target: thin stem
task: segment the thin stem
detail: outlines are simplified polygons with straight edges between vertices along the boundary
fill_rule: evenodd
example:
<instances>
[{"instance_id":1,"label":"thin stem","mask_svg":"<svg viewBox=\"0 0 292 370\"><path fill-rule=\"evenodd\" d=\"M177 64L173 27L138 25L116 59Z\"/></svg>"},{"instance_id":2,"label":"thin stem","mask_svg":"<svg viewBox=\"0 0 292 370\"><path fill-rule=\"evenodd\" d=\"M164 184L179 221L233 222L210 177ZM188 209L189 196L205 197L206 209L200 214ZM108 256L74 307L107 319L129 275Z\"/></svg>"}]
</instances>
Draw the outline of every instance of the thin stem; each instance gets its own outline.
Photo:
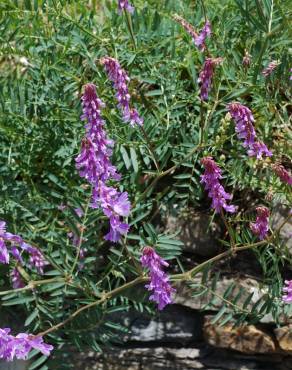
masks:
<instances>
[{"instance_id":1,"label":"thin stem","mask_svg":"<svg viewBox=\"0 0 292 370\"><path fill-rule=\"evenodd\" d=\"M158 172L159 171L160 173L160 168L158 159L155 153L154 147L148 136L148 135L143 126L140 126L140 128L147 143L149 150L152 155L155 166Z\"/></svg>"},{"instance_id":2,"label":"thin stem","mask_svg":"<svg viewBox=\"0 0 292 370\"><path fill-rule=\"evenodd\" d=\"M127 12L124 8L124 12L126 20L127 27L131 36L131 37L133 44L135 50L137 50L135 38L133 29L131 17L129 13L130 12Z\"/></svg>"},{"instance_id":3,"label":"thin stem","mask_svg":"<svg viewBox=\"0 0 292 370\"><path fill-rule=\"evenodd\" d=\"M90 196L88 199L85 209L82 221L81 230L77 247L77 251L76 255L71 271L71 275L72 275L77 264L79 259L81 247L82 245L84 232L85 230L85 226L87 219L87 217L89 206L90 205L92 190Z\"/></svg>"},{"instance_id":4,"label":"thin stem","mask_svg":"<svg viewBox=\"0 0 292 370\"><path fill-rule=\"evenodd\" d=\"M137 278L113 290L109 292L104 294L102 298L96 301L94 301L88 304L81 307L68 317L68 318L61 322L44 331L37 334L37 336L43 336L55 331L60 328L62 327L72 320L81 313L86 310L95 306L99 305L109 299L112 298L121 292L143 282L149 281L147 277L146 277L141 276Z\"/></svg>"},{"instance_id":5,"label":"thin stem","mask_svg":"<svg viewBox=\"0 0 292 370\"><path fill-rule=\"evenodd\" d=\"M16 293L28 290L32 290L37 286L54 282L64 282L67 280L64 278L59 277L55 278L47 279L35 281L30 281L25 287L14 289L9 290L5 291L0 291L0 296L12 293Z\"/></svg>"},{"instance_id":6,"label":"thin stem","mask_svg":"<svg viewBox=\"0 0 292 370\"><path fill-rule=\"evenodd\" d=\"M223 220L225 226L228 232L230 239L231 244L231 248L234 249L235 243L232 233L232 230L225 216L223 211L221 209L221 216Z\"/></svg>"}]
</instances>

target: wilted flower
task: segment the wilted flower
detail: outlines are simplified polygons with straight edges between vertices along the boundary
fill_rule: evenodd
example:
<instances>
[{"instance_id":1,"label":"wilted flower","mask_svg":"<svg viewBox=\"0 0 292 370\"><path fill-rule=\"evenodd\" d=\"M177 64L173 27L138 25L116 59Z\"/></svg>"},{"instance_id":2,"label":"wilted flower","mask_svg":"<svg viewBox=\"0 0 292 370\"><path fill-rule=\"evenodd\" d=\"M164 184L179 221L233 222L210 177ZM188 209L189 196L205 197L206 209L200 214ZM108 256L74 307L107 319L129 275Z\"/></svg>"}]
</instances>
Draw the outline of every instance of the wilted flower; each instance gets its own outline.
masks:
<instances>
[{"instance_id":1,"label":"wilted flower","mask_svg":"<svg viewBox=\"0 0 292 370\"><path fill-rule=\"evenodd\" d=\"M187 31L192 38L196 46L202 51L205 49L205 39L211 35L211 25L209 21L207 20L203 28L199 34L197 34L194 27L183 18L182 17L178 15L174 15L173 17L177 22L181 24L183 28Z\"/></svg>"},{"instance_id":2,"label":"wilted flower","mask_svg":"<svg viewBox=\"0 0 292 370\"><path fill-rule=\"evenodd\" d=\"M129 0L118 0L118 3L119 13L122 13L123 10L130 12L128 13L133 13L134 9L134 8L129 2Z\"/></svg>"},{"instance_id":3,"label":"wilted flower","mask_svg":"<svg viewBox=\"0 0 292 370\"><path fill-rule=\"evenodd\" d=\"M283 288L284 295L282 297L283 302L288 303L292 303L292 280L285 280L286 287Z\"/></svg>"},{"instance_id":4,"label":"wilted flower","mask_svg":"<svg viewBox=\"0 0 292 370\"><path fill-rule=\"evenodd\" d=\"M234 102L227 105L228 110L234 120L236 124L235 130L239 139L244 139L243 146L248 148L248 156L257 156L257 159L261 159L263 155L268 156L272 156L272 152L268 150L265 144L256 140L256 133L253 124L255 120L251 111L249 108L237 102Z\"/></svg>"},{"instance_id":5,"label":"wilted flower","mask_svg":"<svg viewBox=\"0 0 292 370\"><path fill-rule=\"evenodd\" d=\"M250 66L251 62L251 55L247 52L249 51L245 50L245 53L243 58L242 61L243 66L247 68Z\"/></svg>"},{"instance_id":6,"label":"wilted flower","mask_svg":"<svg viewBox=\"0 0 292 370\"><path fill-rule=\"evenodd\" d=\"M168 266L168 263L161 258L151 247L144 247L141 259L141 263L144 268L148 268L150 273L150 283L144 286L149 290L153 292L149 299L156 302L158 305L158 309L161 310L168 304L172 303L171 295L176 291L170 285L168 276L166 275L162 268Z\"/></svg>"},{"instance_id":7,"label":"wilted flower","mask_svg":"<svg viewBox=\"0 0 292 370\"><path fill-rule=\"evenodd\" d=\"M222 63L223 59L224 58L207 58L204 63L203 68L201 71L199 75L198 82L200 85L200 94L201 100L207 100L208 98L208 94L211 88L213 74L214 74L214 67Z\"/></svg>"},{"instance_id":8,"label":"wilted flower","mask_svg":"<svg viewBox=\"0 0 292 370\"><path fill-rule=\"evenodd\" d=\"M271 61L268 65L262 72L262 74L266 77L268 77L280 63L279 61L273 60L275 61Z\"/></svg>"},{"instance_id":9,"label":"wilted flower","mask_svg":"<svg viewBox=\"0 0 292 370\"><path fill-rule=\"evenodd\" d=\"M201 175L201 183L205 183L205 188L208 192L209 197L212 198L212 206L219 214L223 208L228 212L233 213L236 211L236 207L232 205L227 205L226 200L232 199L232 194L226 193L223 187L218 180L222 178L221 174L221 170L212 158L213 157L204 157L201 161L204 167L205 171L203 175Z\"/></svg>"},{"instance_id":10,"label":"wilted flower","mask_svg":"<svg viewBox=\"0 0 292 370\"><path fill-rule=\"evenodd\" d=\"M260 240L263 240L266 236L268 232L269 228L269 220L270 212L268 208L262 206L256 208L257 214L256 220L255 223L251 223L250 226L253 233L258 236Z\"/></svg>"},{"instance_id":11,"label":"wilted flower","mask_svg":"<svg viewBox=\"0 0 292 370\"><path fill-rule=\"evenodd\" d=\"M53 346L47 344L43 342L43 338L40 336L36 336L29 334L23 333L19 333L16 337L10 334L11 328L0 329L0 358L11 362L14 358L22 360L26 360L30 351L33 349L39 350L43 354L48 357L53 349Z\"/></svg>"},{"instance_id":12,"label":"wilted flower","mask_svg":"<svg viewBox=\"0 0 292 370\"><path fill-rule=\"evenodd\" d=\"M116 59L109 57L105 57L100 60L102 65L104 65L106 71L109 79L113 82L113 85L116 91L116 96L118 103L118 108L123 112L123 118L125 122L129 122L131 126L138 125L143 125L143 119L141 118L136 110L130 107L130 103L131 97L127 85L130 80L129 76L127 74Z\"/></svg>"},{"instance_id":13,"label":"wilted flower","mask_svg":"<svg viewBox=\"0 0 292 370\"><path fill-rule=\"evenodd\" d=\"M274 171L283 183L287 183L288 185L292 185L292 177L284 167L280 164L274 164L272 167Z\"/></svg>"}]
</instances>

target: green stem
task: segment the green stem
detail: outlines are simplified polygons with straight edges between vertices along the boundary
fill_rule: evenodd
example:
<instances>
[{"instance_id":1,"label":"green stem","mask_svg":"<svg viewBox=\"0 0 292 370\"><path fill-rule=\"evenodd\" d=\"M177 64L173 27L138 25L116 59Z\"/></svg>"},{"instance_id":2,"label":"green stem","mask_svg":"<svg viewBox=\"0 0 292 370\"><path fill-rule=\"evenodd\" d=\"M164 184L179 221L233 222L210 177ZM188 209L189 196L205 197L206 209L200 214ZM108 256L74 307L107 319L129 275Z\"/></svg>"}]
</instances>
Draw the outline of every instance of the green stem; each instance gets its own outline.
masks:
<instances>
[{"instance_id":1,"label":"green stem","mask_svg":"<svg viewBox=\"0 0 292 370\"><path fill-rule=\"evenodd\" d=\"M126 20L127 27L131 36L132 42L135 50L137 50L135 38L132 24L132 20L130 14L125 9L124 12Z\"/></svg>"}]
</instances>

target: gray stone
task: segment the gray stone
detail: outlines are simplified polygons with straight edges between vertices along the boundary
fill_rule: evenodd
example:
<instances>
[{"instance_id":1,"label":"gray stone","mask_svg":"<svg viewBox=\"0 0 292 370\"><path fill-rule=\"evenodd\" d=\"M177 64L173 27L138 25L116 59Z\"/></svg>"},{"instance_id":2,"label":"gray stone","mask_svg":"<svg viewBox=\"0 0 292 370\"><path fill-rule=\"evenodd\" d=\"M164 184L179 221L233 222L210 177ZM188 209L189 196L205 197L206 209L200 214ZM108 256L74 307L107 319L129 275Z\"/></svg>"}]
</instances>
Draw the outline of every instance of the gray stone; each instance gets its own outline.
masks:
<instances>
[{"instance_id":1,"label":"gray stone","mask_svg":"<svg viewBox=\"0 0 292 370\"><path fill-rule=\"evenodd\" d=\"M273 230L275 230L281 226L285 219L289 216L290 208L284 207L280 204L278 204L274 209L272 215L272 226ZM290 253L292 253L292 217L290 217L290 219L282 228L280 234L282 240L284 241L285 245Z\"/></svg>"},{"instance_id":2,"label":"gray stone","mask_svg":"<svg viewBox=\"0 0 292 370\"><path fill-rule=\"evenodd\" d=\"M198 312L196 312L186 307L179 306L174 304L166 307L163 311L152 317L148 315L131 312L126 316L123 319L124 324L128 327L129 333L125 336L124 340L128 341L145 342L166 342L185 343L192 340L196 340L201 337L202 315Z\"/></svg>"},{"instance_id":3,"label":"gray stone","mask_svg":"<svg viewBox=\"0 0 292 370\"><path fill-rule=\"evenodd\" d=\"M202 256L208 257L217 254L219 250L219 244L217 240L220 236L220 230L218 225L210 221L209 215L202 213L193 213L184 218L182 217L169 216L166 221L165 230L172 234L179 232L178 237L184 244L184 250Z\"/></svg>"}]
</instances>

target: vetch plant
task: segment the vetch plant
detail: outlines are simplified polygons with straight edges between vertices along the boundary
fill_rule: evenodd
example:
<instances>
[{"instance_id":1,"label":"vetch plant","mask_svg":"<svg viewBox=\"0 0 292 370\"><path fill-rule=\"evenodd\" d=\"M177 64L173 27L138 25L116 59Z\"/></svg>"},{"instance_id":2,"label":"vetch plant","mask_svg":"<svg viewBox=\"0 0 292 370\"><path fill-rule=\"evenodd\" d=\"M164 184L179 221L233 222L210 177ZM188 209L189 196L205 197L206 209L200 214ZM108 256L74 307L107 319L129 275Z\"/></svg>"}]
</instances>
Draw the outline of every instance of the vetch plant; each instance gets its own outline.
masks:
<instances>
[{"instance_id":1,"label":"vetch plant","mask_svg":"<svg viewBox=\"0 0 292 370\"><path fill-rule=\"evenodd\" d=\"M185 1L165 2L131 1L103 2L104 13L94 5L68 4L67 10L47 4L46 17L38 4L23 17L23 8L3 10L9 16L3 32L3 53L0 95L3 99L0 130L2 134L1 175L2 187L1 218L0 226L1 310L8 311L18 305L24 329L18 329L14 322L0 329L0 358L6 360L32 358L31 368L56 368L67 344L99 351L113 344L128 329L114 317L130 309L154 314L172 303L179 292L178 284L189 287L193 299L204 296L211 311L218 311L213 322L240 324L260 321L263 316L270 314L278 325L284 325L291 315L291 256L282 236L283 228L291 221L291 157L288 132L291 95L288 88L287 42L281 19L273 14L283 12L282 4L274 3L274 11L267 7L263 13L269 15L268 22L253 6L248 14L236 2L209 9L202 0L191 6ZM186 254L177 225L174 233L167 230L169 216L182 217L192 221L194 214L210 216L210 222L222 230L216 241L220 253L200 258ZM247 289L240 289L234 298L232 285L222 294L217 290L220 280L217 273L223 264L231 266L228 275L246 273L237 269L237 256L244 251L257 267L265 294L257 298ZM271 60L271 56L281 64L268 66L265 76L277 68L278 81L260 78L266 60ZM18 53L27 57L26 68L11 51L11 37L18 46ZM279 206L287 213L276 226L274 222ZM195 47L184 41L184 31L191 36ZM117 6L124 16L117 16ZM222 303L219 309L213 298Z\"/></svg>"}]
</instances>

